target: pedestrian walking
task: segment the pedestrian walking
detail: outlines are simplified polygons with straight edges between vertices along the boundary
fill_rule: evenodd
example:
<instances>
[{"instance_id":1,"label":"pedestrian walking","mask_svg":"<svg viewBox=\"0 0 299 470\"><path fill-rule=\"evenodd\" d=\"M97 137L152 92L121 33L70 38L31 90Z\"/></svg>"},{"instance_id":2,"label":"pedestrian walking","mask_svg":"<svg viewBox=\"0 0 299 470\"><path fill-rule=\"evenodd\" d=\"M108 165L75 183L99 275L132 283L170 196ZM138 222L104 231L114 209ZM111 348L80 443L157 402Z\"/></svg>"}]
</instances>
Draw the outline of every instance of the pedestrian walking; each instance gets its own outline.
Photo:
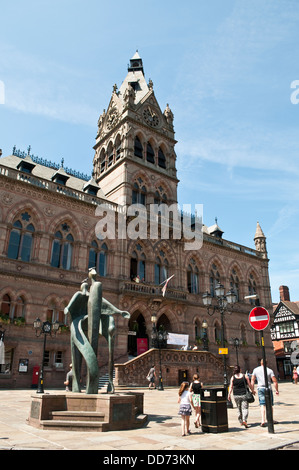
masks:
<instances>
[{"instance_id":1,"label":"pedestrian walking","mask_svg":"<svg viewBox=\"0 0 299 470\"><path fill-rule=\"evenodd\" d=\"M247 420L248 421L249 404L246 397L247 387L255 394L254 390L247 375L242 373L239 365L234 366L233 376L231 377L228 396L228 400L231 401L231 395L233 394L236 405L238 412L238 419L241 425L244 425L245 428L248 428Z\"/></svg>"},{"instance_id":2,"label":"pedestrian walking","mask_svg":"<svg viewBox=\"0 0 299 470\"><path fill-rule=\"evenodd\" d=\"M191 434L190 427L190 417L192 413L191 402L191 393L189 389L190 388L189 383L190 382L182 382L178 393L179 395L178 402L180 405L178 414L181 415L182 420L181 423L182 436L186 436L187 434Z\"/></svg>"},{"instance_id":3,"label":"pedestrian walking","mask_svg":"<svg viewBox=\"0 0 299 470\"><path fill-rule=\"evenodd\" d=\"M149 380L149 389L155 389L156 387L155 382L156 374L155 369L155 365L152 365L147 376L147 380Z\"/></svg>"},{"instance_id":4,"label":"pedestrian walking","mask_svg":"<svg viewBox=\"0 0 299 470\"><path fill-rule=\"evenodd\" d=\"M200 381L199 375L197 373L193 375L193 381L190 386L190 392L192 393L191 397L192 401L192 405L194 409L195 413L195 419L194 424L197 429L200 425L201 407L200 393L200 389L201 389L203 384Z\"/></svg>"},{"instance_id":5,"label":"pedestrian walking","mask_svg":"<svg viewBox=\"0 0 299 470\"><path fill-rule=\"evenodd\" d=\"M67 374L66 377L66 382L65 380L64 385L66 385L66 391L72 391L72 381L73 377L72 364L69 365L70 369Z\"/></svg>"},{"instance_id":6,"label":"pedestrian walking","mask_svg":"<svg viewBox=\"0 0 299 470\"><path fill-rule=\"evenodd\" d=\"M265 389L265 379L264 375L263 358L261 361L261 365L253 370L252 378L251 379L251 384L253 388L256 380L257 380L257 385L259 402L261 409L261 426L264 427L266 426L266 412ZM276 395L280 394L279 393L278 388L278 382L276 378L272 369L266 367L267 375L268 387L270 390L270 394L272 409L272 417L273 415L273 406L274 404L272 387L271 386L271 382L273 382L276 390ZM272 420L274 424L277 424L277 421Z\"/></svg>"},{"instance_id":7,"label":"pedestrian walking","mask_svg":"<svg viewBox=\"0 0 299 470\"><path fill-rule=\"evenodd\" d=\"M297 369L294 365L293 372L293 383L297 385L298 381L298 374Z\"/></svg>"}]
</instances>

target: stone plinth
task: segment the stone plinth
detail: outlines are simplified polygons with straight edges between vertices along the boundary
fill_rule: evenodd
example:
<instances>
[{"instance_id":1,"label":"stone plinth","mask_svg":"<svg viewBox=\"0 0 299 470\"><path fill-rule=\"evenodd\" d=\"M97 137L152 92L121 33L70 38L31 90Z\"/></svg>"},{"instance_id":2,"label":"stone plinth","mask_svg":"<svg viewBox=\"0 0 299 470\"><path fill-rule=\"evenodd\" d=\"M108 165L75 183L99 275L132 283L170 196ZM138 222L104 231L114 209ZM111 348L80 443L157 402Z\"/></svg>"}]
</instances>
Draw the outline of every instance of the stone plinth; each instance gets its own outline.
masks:
<instances>
[{"instance_id":1,"label":"stone plinth","mask_svg":"<svg viewBox=\"0 0 299 470\"><path fill-rule=\"evenodd\" d=\"M32 395L30 414L28 420L28 424L35 427L43 429L82 431L99 431L101 432L113 430L133 429L141 427L147 422L147 416L143 414L143 393L119 393L111 395L107 394L93 394L73 393L69 392L64 394L40 394Z\"/></svg>"}]
</instances>

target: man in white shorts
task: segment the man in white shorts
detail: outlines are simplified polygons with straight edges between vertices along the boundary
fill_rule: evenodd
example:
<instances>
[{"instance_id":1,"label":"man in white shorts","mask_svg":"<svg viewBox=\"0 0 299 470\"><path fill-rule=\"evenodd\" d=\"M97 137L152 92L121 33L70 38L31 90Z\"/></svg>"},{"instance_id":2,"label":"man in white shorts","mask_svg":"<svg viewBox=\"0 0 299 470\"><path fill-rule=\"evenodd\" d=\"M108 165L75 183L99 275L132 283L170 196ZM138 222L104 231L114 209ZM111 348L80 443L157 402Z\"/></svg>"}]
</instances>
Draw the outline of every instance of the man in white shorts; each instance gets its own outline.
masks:
<instances>
[{"instance_id":1,"label":"man in white shorts","mask_svg":"<svg viewBox=\"0 0 299 470\"><path fill-rule=\"evenodd\" d=\"M254 388L255 380L257 378L257 383L259 403L261 407L261 415L262 419L261 426L263 427L265 426L266 416L265 385L264 369L263 364L263 360L261 360L261 366L254 369L251 379L251 383ZM270 389L271 405L273 406L273 394L271 384L271 380L274 384L277 396L279 394L278 387L278 382L274 374L273 370L267 367L268 388ZM274 424L277 424L277 421L273 421ZM273 413L273 407L271 412Z\"/></svg>"}]
</instances>

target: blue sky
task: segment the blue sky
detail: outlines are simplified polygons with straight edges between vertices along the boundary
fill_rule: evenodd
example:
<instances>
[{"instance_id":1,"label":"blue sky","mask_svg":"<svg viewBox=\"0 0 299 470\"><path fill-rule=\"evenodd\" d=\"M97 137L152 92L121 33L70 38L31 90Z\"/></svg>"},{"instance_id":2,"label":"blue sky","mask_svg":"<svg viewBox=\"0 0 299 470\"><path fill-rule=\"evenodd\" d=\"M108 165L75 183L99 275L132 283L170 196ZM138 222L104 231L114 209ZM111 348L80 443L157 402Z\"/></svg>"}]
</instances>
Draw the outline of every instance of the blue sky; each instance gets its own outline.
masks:
<instances>
[{"instance_id":1,"label":"blue sky","mask_svg":"<svg viewBox=\"0 0 299 470\"><path fill-rule=\"evenodd\" d=\"M0 105L0 145L4 156L11 154L14 145L23 150L31 145L33 154L58 162L63 158L66 166L91 174L98 117L108 105L114 83L120 86L127 73L127 65L137 49L143 60L146 79L152 78L156 96L163 111L168 102L174 114L180 204L204 204L204 224L213 225L216 216L226 239L252 247L257 220L265 233L270 261L270 277L273 302L279 301L279 285L288 285L292 301L299 300L299 259L298 244L299 222L299 104L291 103L291 83L299 78L299 4L297 0L203 0L171 1L115 0L111 2L97 0L14 0L1 7L0 50L0 82L5 88L5 103Z\"/></svg>"}]
</instances>

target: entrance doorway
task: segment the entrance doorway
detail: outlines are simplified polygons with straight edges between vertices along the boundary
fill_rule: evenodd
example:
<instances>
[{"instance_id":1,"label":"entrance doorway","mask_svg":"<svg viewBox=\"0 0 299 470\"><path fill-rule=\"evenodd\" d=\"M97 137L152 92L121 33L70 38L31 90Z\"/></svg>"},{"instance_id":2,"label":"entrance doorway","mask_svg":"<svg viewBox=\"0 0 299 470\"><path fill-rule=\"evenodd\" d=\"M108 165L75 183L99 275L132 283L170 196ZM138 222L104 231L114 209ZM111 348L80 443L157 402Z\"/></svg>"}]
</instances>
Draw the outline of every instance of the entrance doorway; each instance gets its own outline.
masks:
<instances>
[{"instance_id":1,"label":"entrance doorway","mask_svg":"<svg viewBox=\"0 0 299 470\"><path fill-rule=\"evenodd\" d=\"M134 312L129 321L128 349L128 355L131 357L136 357L138 354L138 347L140 343L145 348L145 344L149 345L148 340L149 340L146 328L145 320L142 314L138 311ZM138 341L141 339L145 340L147 341Z\"/></svg>"}]
</instances>

